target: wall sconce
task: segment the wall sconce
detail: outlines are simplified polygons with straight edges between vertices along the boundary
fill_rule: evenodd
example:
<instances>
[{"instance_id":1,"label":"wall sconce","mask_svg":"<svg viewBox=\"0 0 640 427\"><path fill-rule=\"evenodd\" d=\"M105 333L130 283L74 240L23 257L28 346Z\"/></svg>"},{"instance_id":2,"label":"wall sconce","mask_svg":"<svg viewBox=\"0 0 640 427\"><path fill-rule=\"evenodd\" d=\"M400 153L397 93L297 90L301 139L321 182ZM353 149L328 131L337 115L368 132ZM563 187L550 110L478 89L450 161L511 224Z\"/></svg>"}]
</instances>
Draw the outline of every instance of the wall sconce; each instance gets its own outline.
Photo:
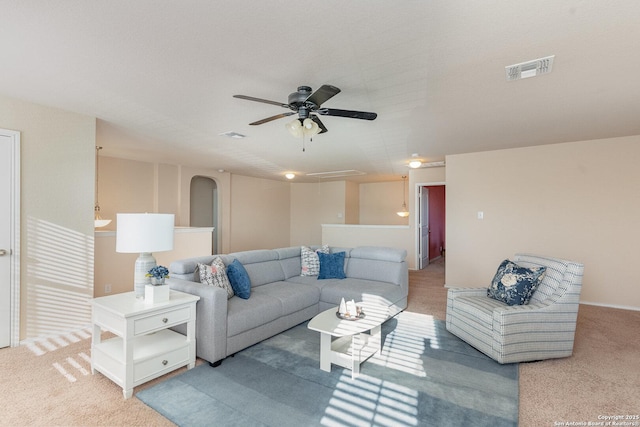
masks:
<instances>
[{"instance_id":1,"label":"wall sconce","mask_svg":"<svg viewBox=\"0 0 640 427\"><path fill-rule=\"evenodd\" d=\"M103 219L100 214L100 209L98 195L98 188L99 166L99 151L103 148L100 146L96 146L96 161L95 168L96 166L95 183L95 196L94 219L94 227L97 228L103 227L111 223L111 219Z\"/></svg>"}]
</instances>

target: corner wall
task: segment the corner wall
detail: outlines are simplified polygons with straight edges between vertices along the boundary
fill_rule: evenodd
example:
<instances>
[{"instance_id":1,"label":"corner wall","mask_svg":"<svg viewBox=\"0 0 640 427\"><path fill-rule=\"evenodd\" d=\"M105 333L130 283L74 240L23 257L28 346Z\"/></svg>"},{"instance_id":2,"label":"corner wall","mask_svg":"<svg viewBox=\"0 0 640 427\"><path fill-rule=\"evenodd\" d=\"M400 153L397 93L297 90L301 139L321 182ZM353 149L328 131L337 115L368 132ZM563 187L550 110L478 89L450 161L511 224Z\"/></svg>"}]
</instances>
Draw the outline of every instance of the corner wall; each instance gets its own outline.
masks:
<instances>
[{"instance_id":1,"label":"corner wall","mask_svg":"<svg viewBox=\"0 0 640 427\"><path fill-rule=\"evenodd\" d=\"M446 224L447 246L446 277L448 286L487 287L500 261L518 252L541 254L583 262L585 269L581 302L618 307L640 309L640 290L637 277L637 256L640 251L640 167L640 136L634 136L449 156L446 160ZM476 219L479 211L484 212L484 220Z\"/></svg>"},{"instance_id":2,"label":"corner wall","mask_svg":"<svg viewBox=\"0 0 640 427\"><path fill-rule=\"evenodd\" d=\"M93 223L96 118L0 96L0 127L21 132L21 238L20 259L21 265L20 340L84 326L90 321L89 301L93 295L93 268L94 234Z\"/></svg>"}]
</instances>

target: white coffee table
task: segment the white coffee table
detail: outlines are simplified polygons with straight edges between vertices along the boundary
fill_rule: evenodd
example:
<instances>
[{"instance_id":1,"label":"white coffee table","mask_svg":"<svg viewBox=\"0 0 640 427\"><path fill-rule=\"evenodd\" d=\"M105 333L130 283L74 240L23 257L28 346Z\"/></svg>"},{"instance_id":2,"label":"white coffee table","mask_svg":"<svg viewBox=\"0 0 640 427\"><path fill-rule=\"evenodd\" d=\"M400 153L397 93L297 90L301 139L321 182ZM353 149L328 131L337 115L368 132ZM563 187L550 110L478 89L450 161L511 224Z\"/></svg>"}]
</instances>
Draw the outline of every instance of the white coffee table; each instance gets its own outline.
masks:
<instances>
[{"instance_id":1,"label":"white coffee table","mask_svg":"<svg viewBox=\"0 0 640 427\"><path fill-rule=\"evenodd\" d=\"M352 371L352 378L356 378L360 372L360 365L370 357L381 351L381 326L389 317L388 307L375 304L357 303L364 310L365 318L357 320L344 320L336 317L337 307L329 309L315 316L308 324L308 328L321 333L320 362L320 368L327 372L331 372L331 363L343 367Z\"/></svg>"}]
</instances>

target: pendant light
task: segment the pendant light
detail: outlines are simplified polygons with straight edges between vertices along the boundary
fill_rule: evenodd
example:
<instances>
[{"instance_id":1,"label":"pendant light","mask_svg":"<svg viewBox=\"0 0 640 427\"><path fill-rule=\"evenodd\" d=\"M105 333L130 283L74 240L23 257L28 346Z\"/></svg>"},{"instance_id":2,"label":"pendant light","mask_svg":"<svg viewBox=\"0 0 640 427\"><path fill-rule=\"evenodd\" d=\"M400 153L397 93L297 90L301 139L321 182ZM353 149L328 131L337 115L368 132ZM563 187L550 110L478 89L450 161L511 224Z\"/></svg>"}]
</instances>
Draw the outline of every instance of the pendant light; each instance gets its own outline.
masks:
<instances>
[{"instance_id":1,"label":"pendant light","mask_svg":"<svg viewBox=\"0 0 640 427\"><path fill-rule=\"evenodd\" d=\"M403 182L403 201L402 208L400 211L396 212L398 216L405 218L409 216L409 211L407 210L406 203L405 195L406 187L406 176L402 176Z\"/></svg>"},{"instance_id":2,"label":"pendant light","mask_svg":"<svg viewBox=\"0 0 640 427\"><path fill-rule=\"evenodd\" d=\"M98 157L99 151L103 148L100 146L96 146L96 164L95 187L95 195L96 199L94 211L94 227L97 228L103 227L109 224L112 221L109 219L103 219L100 215L100 209L98 195L98 188L99 166L99 155Z\"/></svg>"}]
</instances>

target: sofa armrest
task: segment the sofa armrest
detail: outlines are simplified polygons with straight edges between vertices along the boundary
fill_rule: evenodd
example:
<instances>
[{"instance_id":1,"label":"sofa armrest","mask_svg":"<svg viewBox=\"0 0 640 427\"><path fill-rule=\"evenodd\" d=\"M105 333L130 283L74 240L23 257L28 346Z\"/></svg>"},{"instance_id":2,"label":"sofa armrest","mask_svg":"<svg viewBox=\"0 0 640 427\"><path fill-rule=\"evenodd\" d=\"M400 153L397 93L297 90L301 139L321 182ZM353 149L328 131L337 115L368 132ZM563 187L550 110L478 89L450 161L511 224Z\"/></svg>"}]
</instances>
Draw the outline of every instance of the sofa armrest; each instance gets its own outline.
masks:
<instances>
[{"instance_id":1,"label":"sofa armrest","mask_svg":"<svg viewBox=\"0 0 640 427\"><path fill-rule=\"evenodd\" d=\"M174 278L170 278L166 280L171 289L199 296L200 298L196 305L196 355L201 358L213 363L226 357L227 319L227 292L221 288L205 285L195 282Z\"/></svg>"}]
</instances>

